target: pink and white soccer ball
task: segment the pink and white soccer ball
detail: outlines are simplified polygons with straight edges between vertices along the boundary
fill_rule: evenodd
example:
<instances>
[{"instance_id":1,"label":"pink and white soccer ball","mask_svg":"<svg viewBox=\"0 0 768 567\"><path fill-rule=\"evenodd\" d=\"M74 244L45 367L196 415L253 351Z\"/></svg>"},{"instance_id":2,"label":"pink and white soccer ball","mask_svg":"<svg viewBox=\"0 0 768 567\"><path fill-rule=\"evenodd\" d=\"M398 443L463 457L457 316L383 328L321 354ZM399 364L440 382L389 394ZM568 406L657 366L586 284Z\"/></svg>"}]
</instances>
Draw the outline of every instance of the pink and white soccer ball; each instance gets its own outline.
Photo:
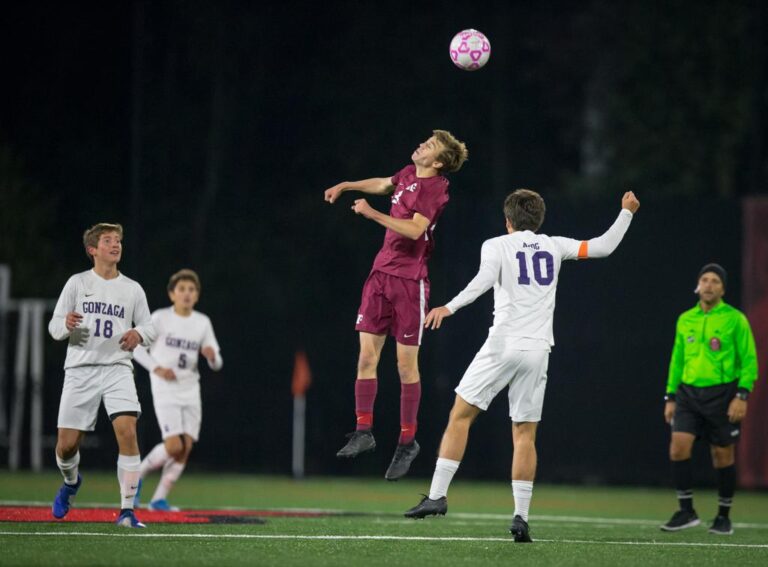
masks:
<instances>
[{"instance_id":1,"label":"pink and white soccer ball","mask_svg":"<svg viewBox=\"0 0 768 567\"><path fill-rule=\"evenodd\" d=\"M487 37L482 33L473 29L466 29L456 34L452 40L450 46L450 55L451 59L456 66L463 70L472 71L482 68L488 62L491 52L491 46Z\"/></svg>"}]
</instances>

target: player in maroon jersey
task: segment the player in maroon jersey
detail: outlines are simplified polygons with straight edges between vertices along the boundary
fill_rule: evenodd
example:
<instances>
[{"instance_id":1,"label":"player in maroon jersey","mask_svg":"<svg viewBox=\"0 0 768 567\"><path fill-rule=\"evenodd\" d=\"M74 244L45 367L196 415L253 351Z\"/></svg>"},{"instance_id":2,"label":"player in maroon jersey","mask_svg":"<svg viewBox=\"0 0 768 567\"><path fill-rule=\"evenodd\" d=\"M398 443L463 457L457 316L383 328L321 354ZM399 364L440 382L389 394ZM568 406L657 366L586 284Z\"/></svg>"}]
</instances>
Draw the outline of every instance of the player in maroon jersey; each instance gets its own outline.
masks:
<instances>
[{"instance_id":1,"label":"player in maroon jersey","mask_svg":"<svg viewBox=\"0 0 768 567\"><path fill-rule=\"evenodd\" d=\"M448 190L449 182L441 173L458 171L468 156L466 146L445 130L434 130L432 136L418 147L411 156L413 164L407 166L391 177L374 178L353 182L343 182L325 190L325 200L332 204L345 192L354 190L373 195L392 194L390 215L374 210L365 199L356 199L352 208L354 212L378 223L386 228L385 239L363 288L361 304L357 317L356 328L360 336L360 349L355 386L357 426L355 431L348 435L349 441L336 455L342 458L351 458L377 447L372 432L374 402L377 390L377 367L387 334L393 336L397 343L397 362L401 385L400 411L401 429L396 451L384 478L396 481L406 474L419 449L415 436L421 391L418 357L429 295L429 281L427 277L427 263L434 246L433 232L438 219L449 199Z\"/></svg>"}]
</instances>

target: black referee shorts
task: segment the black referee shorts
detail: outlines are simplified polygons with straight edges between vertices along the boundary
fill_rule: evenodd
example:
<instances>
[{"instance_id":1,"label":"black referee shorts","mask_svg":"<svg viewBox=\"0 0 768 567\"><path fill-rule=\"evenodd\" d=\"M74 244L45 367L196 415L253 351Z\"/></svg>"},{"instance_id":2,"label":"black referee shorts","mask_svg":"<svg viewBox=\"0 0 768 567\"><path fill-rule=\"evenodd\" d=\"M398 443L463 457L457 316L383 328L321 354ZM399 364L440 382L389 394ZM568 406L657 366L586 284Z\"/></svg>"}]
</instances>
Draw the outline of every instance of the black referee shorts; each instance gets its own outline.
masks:
<instances>
[{"instance_id":1,"label":"black referee shorts","mask_svg":"<svg viewBox=\"0 0 768 567\"><path fill-rule=\"evenodd\" d=\"M705 439L709 444L723 447L732 445L737 441L740 434L740 423L730 423L727 414L728 408L737 391L739 381L734 381L728 384L706 387L697 387L683 384L678 389L676 395L676 408L672 423L672 431L690 433L699 438Z\"/></svg>"}]
</instances>

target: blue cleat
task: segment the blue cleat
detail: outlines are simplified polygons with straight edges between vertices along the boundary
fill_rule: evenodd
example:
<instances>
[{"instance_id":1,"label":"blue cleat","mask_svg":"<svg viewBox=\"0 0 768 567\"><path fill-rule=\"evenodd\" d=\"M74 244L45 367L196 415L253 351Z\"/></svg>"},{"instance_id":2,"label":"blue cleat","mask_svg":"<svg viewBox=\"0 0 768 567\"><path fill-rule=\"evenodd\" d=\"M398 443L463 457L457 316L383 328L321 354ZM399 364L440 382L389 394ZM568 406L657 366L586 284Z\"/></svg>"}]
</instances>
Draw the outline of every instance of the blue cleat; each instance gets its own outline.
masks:
<instances>
[{"instance_id":1,"label":"blue cleat","mask_svg":"<svg viewBox=\"0 0 768 567\"><path fill-rule=\"evenodd\" d=\"M143 481L142 479L139 479L136 493L134 497L134 509L136 509L140 507L140 495L142 487Z\"/></svg>"},{"instance_id":2,"label":"blue cleat","mask_svg":"<svg viewBox=\"0 0 768 567\"><path fill-rule=\"evenodd\" d=\"M153 511L174 512L180 511L179 507L171 506L166 499L160 499L149 502L149 509Z\"/></svg>"},{"instance_id":3,"label":"blue cleat","mask_svg":"<svg viewBox=\"0 0 768 567\"><path fill-rule=\"evenodd\" d=\"M55 518L60 519L64 518L69 511L71 503L70 499L76 495L82 483L82 476L78 473L76 485L70 485L64 482L60 488L54 500L52 507L52 513Z\"/></svg>"},{"instance_id":4,"label":"blue cleat","mask_svg":"<svg viewBox=\"0 0 768 567\"><path fill-rule=\"evenodd\" d=\"M134 514L134 511L130 509L127 509L122 511L120 515L116 521L116 525L121 527L132 528L146 528L146 525L138 520Z\"/></svg>"}]
</instances>

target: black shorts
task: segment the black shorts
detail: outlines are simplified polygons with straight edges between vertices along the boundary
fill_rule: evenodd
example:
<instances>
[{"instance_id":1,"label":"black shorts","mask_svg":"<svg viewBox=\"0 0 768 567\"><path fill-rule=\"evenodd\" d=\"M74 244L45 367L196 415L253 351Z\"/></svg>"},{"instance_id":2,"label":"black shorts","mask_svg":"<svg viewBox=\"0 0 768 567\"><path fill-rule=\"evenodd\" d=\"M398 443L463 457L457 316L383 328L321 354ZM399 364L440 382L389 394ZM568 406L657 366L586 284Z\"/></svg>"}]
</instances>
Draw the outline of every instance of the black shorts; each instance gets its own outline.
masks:
<instances>
[{"instance_id":1,"label":"black shorts","mask_svg":"<svg viewBox=\"0 0 768 567\"><path fill-rule=\"evenodd\" d=\"M672 432L684 432L693 434L698 438L704 438L709 444L723 447L732 445L737 441L740 434L740 423L730 423L727 413L729 405L735 396L738 386L738 380L727 384L708 387L697 387L683 384L678 389L676 395L676 408L672 423Z\"/></svg>"}]
</instances>

